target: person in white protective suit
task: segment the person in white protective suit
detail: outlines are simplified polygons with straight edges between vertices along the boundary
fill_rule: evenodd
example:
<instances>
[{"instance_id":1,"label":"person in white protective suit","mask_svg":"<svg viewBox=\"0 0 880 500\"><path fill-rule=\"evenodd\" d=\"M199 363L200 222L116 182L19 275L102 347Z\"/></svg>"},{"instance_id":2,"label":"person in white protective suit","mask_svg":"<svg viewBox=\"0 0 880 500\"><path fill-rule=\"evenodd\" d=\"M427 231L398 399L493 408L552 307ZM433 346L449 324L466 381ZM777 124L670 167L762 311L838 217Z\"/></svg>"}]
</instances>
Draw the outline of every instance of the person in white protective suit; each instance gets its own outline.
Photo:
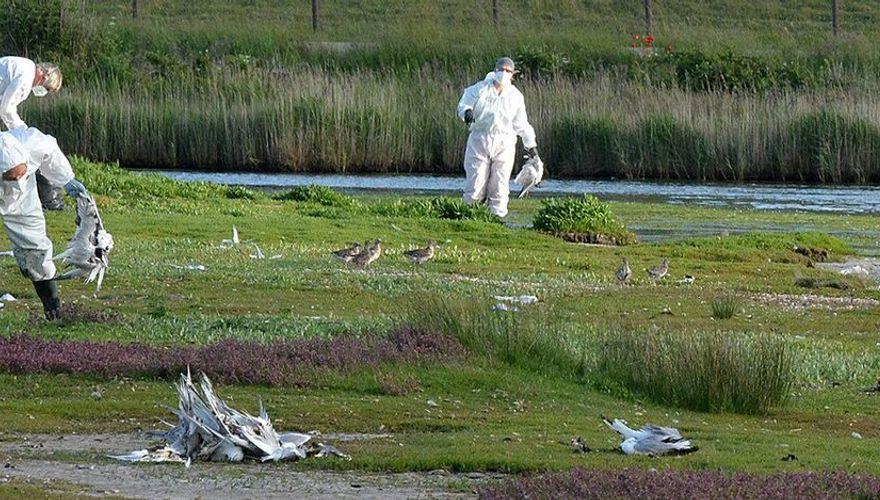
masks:
<instances>
[{"instance_id":1,"label":"person in white protective suit","mask_svg":"<svg viewBox=\"0 0 880 500\"><path fill-rule=\"evenodd\" d=\"M61 71L57 65L49 63L36 63L28 58L8 56L0 58L0 119L8 130L27 126L18 113L18 106L31 94L41 97L51 93L56 93L60 90L63 80ZM60 190L51 188L51 183L39 171L37 175L38 193L44 209L60 210L64 208Z\"/></svg>"},{"instance_id":2,"label":"person in white protective suit","mask_svg":"<svg viewBox=\"0 0 880 500\"><path fill-rule=\"evenodd\" d=\"M458 105L458 116L469 126L470 132L465 153L464 166L466 177L464 200L468 203L488 202L489 211L503 218L508 213L509 184L515 157L517 136L521 137L529 158L538 156L534 127L528 122L523 95L511 82L516 69L513 60L504 56L496 62L495 71L490 73L481 81L465 89Z\"/></svg>"},{"instance_id":3,"label":"person in white protective suit","mask_svg":"<svg viewBox=\"0 0 880 500\"><path fill-rule=\"evenodd\" d=\"M53 137L42 133L37 128L22 128L0 133L0 216L5 230L12 244L14 256L23 275L33 281L35 289L43 305L46 318L52 321L60 316L61 302L55 278L56 269L52 260L53 246L46 233L46 225L37 192L35 172L39 169L53 185L63 186L69 195L74 197L87 194L85 187L76 179L69 162L61 151Z\"/></svg>"}]
</instances>

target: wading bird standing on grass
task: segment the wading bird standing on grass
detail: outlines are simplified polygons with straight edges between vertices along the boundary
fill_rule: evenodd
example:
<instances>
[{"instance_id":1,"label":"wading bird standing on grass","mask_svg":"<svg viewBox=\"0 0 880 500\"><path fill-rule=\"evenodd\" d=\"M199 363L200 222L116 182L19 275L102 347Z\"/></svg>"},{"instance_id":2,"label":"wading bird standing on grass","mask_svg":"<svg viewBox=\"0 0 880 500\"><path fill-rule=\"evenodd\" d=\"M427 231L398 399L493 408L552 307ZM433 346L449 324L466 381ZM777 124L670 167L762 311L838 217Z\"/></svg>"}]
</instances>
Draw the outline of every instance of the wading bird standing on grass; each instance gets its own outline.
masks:
<instances>
[{"instance_id":1,"label":"wading bird standing on grass","mask_svg":"<svg viewBox=\"0 0 880 500\"><path fill-rule=\"evenodd\" d=\"M331 255L335 258L344 262L350 262L363 250L362 245L358 242L354 242L351 246L331 252Z\"/></svg>"},{"instance_id":2,"label":"wading bird standing on grass","mask_svg":"<svg viewBox=\"0 0 880 500\"><path fill-rule=\"evenodd\" d=\"M671 455L682 455L698 451L697 447L692 445L689 440L683 438L677 429L647 424L636 430L628 427L624 421L616 419L612 422L602 415L602 419L607 426L619 434L624 439L619 448L627 455L639 454L652 456Z\"/></svg>"},{"instance_id":3,"label":"wading bird standing on grass","mask_svg":"<svg viewBox=\"0 0 880 500\"><path fill-rule=\"evenodd\" d=\"M667 275L669 267L669 263L668 259L664 258L659 266L648 269L646 271L649 277L655 285L661 278Z\"/></svg>"},{"instance_id":4,"label":"wading bird standing on grass","mask_svg":"<svg viewBox=\"0 0 880 500\"><path fill-rule=\"evenodd\" d=\"M353 258L352 262L358 267L362 269L366 269L381 256L382 250L381 243L382 245L382 239L376 239L366 243L365 246L361 252Z\"/></svg>"},{"instance_id":5,"label":"wading bird standing on grass","mask_svg":"<svg viewBox=\"0 0 880 500\"><path fill-rule=\"evenodd\" d=\"M624 285L628 285L632 272L627 260L626 257L621 257L621 264L616 273L617 280Z\"/></svg>"},{"instance_id":6,"label":"wading bird standing on grass","mask_svg":"<svg viewBox=\"0 0 880 500\"><path fill-rule=\"evenodd\" d=\"M105 230L94 199L90 194L77 196L77 215L76 220L77 228L65 251L54 257L69 265L68 269L54 279L59 280L74 278L85 278L86 284L96 280L96 292L100 290L105 272L109 267L108 255L114 245L112 235Z\"/></svg>"},{"instance_id":7,"label":"wading bird standing on grass","mask_svg":"<svg viewBox=\"0 0 880 500\"><path fill-rule=\"evenodd\" d=\"M418 249L405 251L404 254L413 264L424 264L433 258L438 247L436 240L429 240L426 248L420 248Z\"/></svg>"}]
</instances>

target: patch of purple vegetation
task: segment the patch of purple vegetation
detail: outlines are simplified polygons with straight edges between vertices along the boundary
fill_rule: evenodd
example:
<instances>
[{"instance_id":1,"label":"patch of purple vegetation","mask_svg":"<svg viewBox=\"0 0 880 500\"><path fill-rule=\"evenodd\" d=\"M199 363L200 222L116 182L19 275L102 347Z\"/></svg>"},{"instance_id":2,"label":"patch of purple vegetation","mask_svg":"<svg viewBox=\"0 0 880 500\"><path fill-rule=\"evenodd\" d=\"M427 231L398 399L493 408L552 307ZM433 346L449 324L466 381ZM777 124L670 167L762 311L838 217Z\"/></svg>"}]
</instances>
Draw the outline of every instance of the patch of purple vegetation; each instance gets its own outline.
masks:
<instances>
[{"instance_id":1,"label":"patch of purple vegetation","mask_svg":"<svg viewBox=\"0 0 880 500\"><path fill-rule=\"evenodd\" d=\"M616 498L690 500L698 498L729 499L788 499L799 498L822 499L855 498L880 498L880 477L855 475L842 472L801 472L760 475L741 473L730 475L715 471L651 471L635 469L614 470L591 470L577 469L566 473L552 473L522 478L495 485L483 487L480 491L480 498L488 500L511 499L597 499Z\"/></svg>"},{"instance_id":2,"label":"patch of purple vegetation","mask_svg":"<svg viewBox=\"0 0 880 500\"><path fill-rule=\"evenodd\" d=\"M142 376L173 379L189 366L195 371L202 371L220 383L261 384L276 386L309 386L324 372L348 373L386 363L405 362L440 362L461 358L465 352L458 340L445 335L412 329L399 329L386 336L374 335L359 337L343 335L330 339L297 339L265 344L228 340L205 346L163 347L113 342L96 342L43 339L24 334L0 338L0 370L15 373L61 373L96 376L102 378Z\"/></svg>"}]
</instances>

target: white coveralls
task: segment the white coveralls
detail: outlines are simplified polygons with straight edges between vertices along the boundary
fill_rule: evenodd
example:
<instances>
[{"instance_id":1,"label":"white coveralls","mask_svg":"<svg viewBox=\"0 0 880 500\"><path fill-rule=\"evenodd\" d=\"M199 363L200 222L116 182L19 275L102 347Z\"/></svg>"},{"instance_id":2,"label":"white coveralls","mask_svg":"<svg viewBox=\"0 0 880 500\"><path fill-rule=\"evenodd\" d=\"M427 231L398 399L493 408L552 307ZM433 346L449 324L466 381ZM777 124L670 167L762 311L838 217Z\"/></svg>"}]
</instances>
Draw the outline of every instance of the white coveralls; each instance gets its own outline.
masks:
<instances>
[{"instance_id":1,"label":"white coveralls","mask_svg":"<svg viewBox=\"0 0 880 500\"><path fill-rule=\"evenodd\" d=\"M62 186L75 178L69 162L60 149L55 138L32 127L0 132L0 174L24 162L27 167L27 175L18 181L0 180L0 216L5 230L13 246L13 251L19 267L24 275L33 281L42 281L54 278L56 269L52 260L53 246L46 233L46 225L37 191L35 173L38 169L53 185Z\"/></svg>"},{"instance_id":2,"label":"white coveralls","mask_svg":"<svg viewBox=\"0 0 880 500\"><path fill-rule=\"evenodd\" d=\"M468 203L477 203L487 200L491 212L501 217L506 216L509 194L509 184L515 158L517 135L521 137L525 148L536 147L535 131L528 121L523 96L520 91L511 84L507 84L500 95L494 84L495 80L494 73L489 73L485 79L465 89L458 106L458 117L463 119L467 109L473 109L475 122L471 124L464 162L466 177L464 200Z\"/></svg>"},{"instance_id":3,"label":"white coveralls","mask_svg":"<svg viewBox=\"0 0 880 500\"><path fill-rule=\"evenodd\" d=\"M18 105L28 97L32 89L36 73L36 64L30 59L20 57L9 56L0 58L0 118L8 130L26 126L25 122L20 117L17 110Z\"/></svg>"}]
</instances>

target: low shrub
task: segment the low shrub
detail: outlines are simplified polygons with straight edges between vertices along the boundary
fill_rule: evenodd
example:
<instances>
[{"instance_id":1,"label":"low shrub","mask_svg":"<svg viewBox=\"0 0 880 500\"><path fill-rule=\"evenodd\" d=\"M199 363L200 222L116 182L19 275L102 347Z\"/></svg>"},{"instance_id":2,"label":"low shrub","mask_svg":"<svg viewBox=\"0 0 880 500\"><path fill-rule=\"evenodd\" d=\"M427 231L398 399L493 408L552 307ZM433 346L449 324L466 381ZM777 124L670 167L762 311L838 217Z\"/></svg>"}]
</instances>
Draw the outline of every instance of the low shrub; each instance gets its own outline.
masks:
<instances>
[{"instance_id":1,"label":"low shrub","mask_svg":"<svg viewBox=\"0 0 880 500\"><path fill-rule=\"evenodd\" d=\"M636 241L635 235L627 230L623 224L614 219L611 213L609 205L590 195L586 195L582 198L551 198L543 201L541 207L535 217L533 224L533 229L553 234L562 235L568 233L586 234L591 235L595 234L607 236L617 244L630 244Z\"/></svg>"},{"instance_id":2,"label":"low shrub","mask_svg":"<svg viewBox=\"0 0 880 500\"><path fill-rule=\"evenodd\" d=\"M373 211L378 215L392 217L433 218L451 220L472 220L502 224L501 219L490 212L485 205L477 204L467 204L461 199L446 197L434 197L432 198L410 199L399 199L373 206Z\"/></svg>"},{"instance_id":3,"label":"low shrub","mask_svg":"<svg viewBox=\"0 0 880 500\"><path fill-rule=\"evenodd\" d=\"M103 378L124 377L152 377L172 379L188 368L206 373L210 378L222 383L261 384L276 386L308 386L318 381L324 372L347 373L392 362L441 362L456 359L463 355L461 344L454 338L420 329L399 328L388 335L368 335L361 337L341 335L331 339L309 339L289 340L264 344L226 340L203 346L189 346L170 349L130 343L73 341L42 339L23 334L0 338L0 371L12 373L62 373L94 376Z\"/></svg>"},{"instance_id":4,"label":"low shrub","mask_svg":"<svg viewBox=\"0 0 880 500\"><path fill-rule=\"evenodd\" d=\"M479 493L480 499L489 500L519 498L536 500L566 498L591 499L622 498L689 500L697 498L731 499L736 498L877 498L880 494L880 478L839 472L788 472L769 475L758 475L747 473L727 474L720 471L691 471L626 469L622 470L596 470L576 469L569 472L551 473L520 478L481 487Z\"/></svg>"},{"instance_id":5,"label":"low shrub","mask_svg":"<svg viewBox=\"0 0 880 500\"><path fill-rule=\"evenodd\" d=\"M717 332L679 334L656 332L621 331L605 334L597 351L598 359L594 373L596 382L608 389L622 388L662 404L673 405L698 411L761 414L785 403L797 375L797 363L793 351L781 337Z\"/></svg>"}]
</instances>

